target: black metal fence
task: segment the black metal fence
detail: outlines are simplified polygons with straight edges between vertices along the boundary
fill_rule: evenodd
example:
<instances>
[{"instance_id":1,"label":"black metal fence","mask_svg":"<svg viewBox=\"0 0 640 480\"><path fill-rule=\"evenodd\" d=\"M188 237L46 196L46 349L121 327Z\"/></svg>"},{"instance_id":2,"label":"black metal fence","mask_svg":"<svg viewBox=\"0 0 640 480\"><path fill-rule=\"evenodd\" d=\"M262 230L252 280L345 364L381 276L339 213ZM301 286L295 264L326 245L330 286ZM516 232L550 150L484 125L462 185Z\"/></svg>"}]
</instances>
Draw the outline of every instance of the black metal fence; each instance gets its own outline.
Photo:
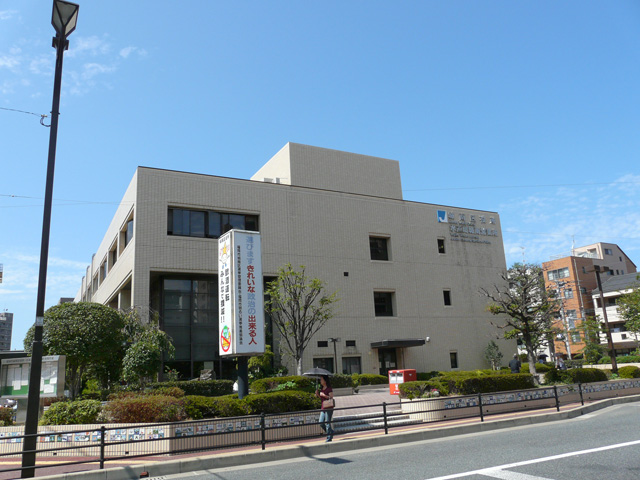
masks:
<instances>
[{"instance_id":1,"label":"black metal fence","mask_svg":"<svg viewBox=\"0 0 640 480\"><path fill-rule=\"evenodd\" d=\"M136 458L184 454L254 446L259 446L264 450L268 444L318 438L323 435L318 419L320 411L305 411L273 414L155 424L86 427L78 430L53 431L37 433L37 457L59 457L60 463L35 466L40 469L87 464L94 464L103 469L107 463ZM559 412L562 405L583 403L586 401L640 393L640 378L597 383L554 386L516 391L449 397L424 398L399 402L334 409L332 425L337 434L380 429L387 435L391 429L414 425L480 417L483 422L488 416L551 408ZM9 457L21 457L24 435L0 433L0 461ZM0 473L19 471L22 467L0 468Z\"/></svg>"}]
</instances>

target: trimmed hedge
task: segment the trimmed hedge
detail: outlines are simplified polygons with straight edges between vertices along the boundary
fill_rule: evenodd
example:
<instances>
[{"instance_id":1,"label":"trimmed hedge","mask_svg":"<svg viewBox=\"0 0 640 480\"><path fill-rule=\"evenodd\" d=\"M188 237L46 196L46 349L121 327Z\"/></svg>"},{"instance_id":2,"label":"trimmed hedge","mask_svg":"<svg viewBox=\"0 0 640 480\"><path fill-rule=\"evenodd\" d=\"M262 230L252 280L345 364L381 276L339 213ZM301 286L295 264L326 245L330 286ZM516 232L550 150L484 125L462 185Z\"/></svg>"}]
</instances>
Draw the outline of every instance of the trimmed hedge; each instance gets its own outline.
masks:
<instances>
[{"instance_id":1,"label":"trimmed hedge","mask_svg":"<svg viewBox=\"0 0 640 480\"><path fill-rule=\"evenodd\" d=\"M246 403L238 398L237 394L232 395L215 397L195 396L186 396L184 399L184 407L189 418L196 420L208 418L223 417L233 417L247 415L249 411Z\"/></svg>"},{"instance_id":2,"label":"trimmed hedge","mask_svg":"<svg viewBox=\"0 0 640 480\"><path fill-rule=\"evenodd\" d=\"M172 388L177 387L183 391L185 395L196 395L213 397L233 394L233 386L234 382L231 380L190 380L186 381L172 381L152 383L147 386L152 391L161 390L167 388Z\"/></svg>"},{"instance_id":3,"label":"trimmed hedge","mask_svg":"<svg viewBox=\"0 0 640 480\"><path fill-rule=\"evenodd\" d=\"M39 422L40 425L68 425L91 424L97 423L102 407L100 401L96 400L81 400L79 401L67 402L67 401L53 403L44 413Z\"/></svg>"},{"instance_id":4,"label":"trimmed hedge","mask_svg":"<svg viewBox=\"0 0 640 480\"><path fill-rule=\"evenodd\" d=\"M336 374L338 375L333 375L329 377L332 388L350 388L354 387L355 382L351 375L341 374Z\"/></svg>"},{"instance_id":5,"label":"trimmed hedge","mask_svg":"<svg viewBox=\"0 0 640 480\"><path fill-rule=\"evenodd\" d=\"M107 403L104 408L104 413L109 421L115 423L153 423L181 421L187 418L187 414L185 410L184 401L175 397L160 395L145 395L141 396L122 397L115 399Z\"/></svg>"},{"instance_id":6,"label":"trimmed hedge","mask_svg":"<svg viewBox=\"0 0 640 480\"><path fill-rule=\"evenodd\" d=\"M639 368L635 366L627 365L629 366L620 367L618 370L618 374L620 378L640 378L640 368Z\"/></svg>"},{"instance_id":7,"label":"trimmed hedge","mask_svg":"<svg viewBox=\"0 0 640 480\"><path fill-rule=\"evenodd\" d=\"M265 393L276 390L280 385L289 384L291 385L286 385L286 390L296 390L311 393L315 392L316 385L319 381L315 378L300 376L284 376L282 377L273 377L256 380L250 385L251 393Z\"/></svg>"},{"instance_id":8,"label":"trimmed hedge","mask_svg":"<svg viewBox=\"0 0 640 480\"><path fill-rule=\"evenodd\" d=\"M429 372L417 372L417 380L420 381L426 381L431 379L442 375L442 373L438 371L431 371Z\"/></svg>"},{"instance_id":9,"label":"trimmed hedge","mask_svg":"<svg viewBox=\"0 0 640 480\"><path fill-rule=\"evenodd\" d=\"M546 383L556 383L560 382L569 384L574 383L588 383L608 380L606 373L603 370L595 368L583 368L564 370L560 370L553 368L545 374L545 379Z\"/></svg>"},{"instance_id":10,"label":"trimmed hedge","mask_svg":"<svg viewBox=\"0 0 640 480\"><path fill-rule=\"evenodd\" d=\"M389 383L388 377L383 375L373 374L353 374L352 377L354 386L371 385L383 385Z\"/></svg>"},{"instance_id":11,"label":"trimmed hedge","mask_svg":"<svg viewBox=\"0 0 640 480\"><path fill-rule=\"evenodd\" d=\"M442 395L465 395L526 389L535 387L533 377L529 374L502 374L498 371L488 370L480 370L469 372L448 372L440 376L427 381L408 382L399 385L399 391L402 398L418 398L436 388Z\"/></svg>"}]
</instances>

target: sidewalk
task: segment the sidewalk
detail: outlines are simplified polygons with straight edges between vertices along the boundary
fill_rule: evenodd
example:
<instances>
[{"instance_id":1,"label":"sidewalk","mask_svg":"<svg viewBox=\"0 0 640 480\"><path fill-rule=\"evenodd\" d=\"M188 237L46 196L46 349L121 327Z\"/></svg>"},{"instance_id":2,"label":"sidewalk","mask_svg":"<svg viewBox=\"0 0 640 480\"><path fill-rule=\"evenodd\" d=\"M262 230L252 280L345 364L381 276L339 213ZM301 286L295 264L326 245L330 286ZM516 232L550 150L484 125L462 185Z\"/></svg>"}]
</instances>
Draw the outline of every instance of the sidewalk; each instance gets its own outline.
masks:
<instances>
[{"instance_id":1,"label":"sidewalk","mask_svg":"<svg viewBox=\"0 0 640 480\"><path fill-rule=\"evenodd\" d=\"M589 403L564 405L558 413L555 408L490 416L482 423L479 418L464 419L405 426L392 429L387 436L383 430L374 430L337 435L332 443L324 443L324 439L315 439L269 444L264 451L258 446L222 450L217 452L127 459L120 461L107 462L103 470L98 469L98 463L69 466L54 466L59 462L83 460L77 457L38 460L37 465L47 465L47 468L36 470L36 476L43 479L58 480L122 480L139 479L142 472L147 472L149 477L153 477L218 468L222 468L302 457L312 457L317 455L349 451L493 430L574 418L596 410L617 404L640 401L640 395L601 400ZM337 406L348 410L336 411L336 417L356 413L378 413L382 407L367 409L348 409L353 407L397 402L397 397L389 395L387 391L377 390L351 396L337 397ZM19 467L21 463L19 457L0 462L1 467L15 466ZM0 475L0 480L20 478L20 471Z\"/></svg>"}]
</instances>

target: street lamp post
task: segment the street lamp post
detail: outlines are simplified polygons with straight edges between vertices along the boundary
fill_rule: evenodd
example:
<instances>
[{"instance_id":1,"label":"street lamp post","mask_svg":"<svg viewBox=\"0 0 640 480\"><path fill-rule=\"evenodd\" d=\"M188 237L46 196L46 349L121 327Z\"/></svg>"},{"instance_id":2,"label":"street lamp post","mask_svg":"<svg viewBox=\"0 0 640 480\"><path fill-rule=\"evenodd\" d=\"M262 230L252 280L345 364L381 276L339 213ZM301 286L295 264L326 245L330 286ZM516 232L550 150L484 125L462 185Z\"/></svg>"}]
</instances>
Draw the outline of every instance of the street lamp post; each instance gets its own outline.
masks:
<instances>
[{"instance_id":1,"label":"street lamp post","mask_svg":"<svg viewBox=\"0 0 640 480\"><path fill-rule=\"evenodd\" d=\"M328 341L333 343L334 355L334 373L336 374L338 373L337 356L337 352L336 343L340 341L340 338L328 338Z\"/></svg>"},{"instance_id":2,"label":"street lamp post","mask_svg":"<svg viewBox=\"0 0 640 480\"><path fill-rule=\"evenodd\" d=\"M38 284L35 327L31 361L25 428L25 436L23 444L22 469L22 478L31 478L35 476L35 467L37 440L37 432L40 398L40 389L43 349L43 324L51 215L59 110L63 57L64 52L68 47L68 35L74 31L76 27L79 5L61 0L53 0L52 24L56 31L52 46L56 49L56 58L48 156L44 209Z\"/></svg>"},{"instance_id":3,"label":"street lamp post","mask_svg":"<svg viewBox=\"0 0 640 480\"><path fill-rule=\"evenodd\" d=\"M605 324L605 329L612 365L612 372L617 374L618 370L615 350L609 325L603 290L600 275L601 272L606 272L610 270L609 267L604 266L594 265L594 270L596 277L600 300L603 312L603 317Z\"/></svg>"}]
</instances>

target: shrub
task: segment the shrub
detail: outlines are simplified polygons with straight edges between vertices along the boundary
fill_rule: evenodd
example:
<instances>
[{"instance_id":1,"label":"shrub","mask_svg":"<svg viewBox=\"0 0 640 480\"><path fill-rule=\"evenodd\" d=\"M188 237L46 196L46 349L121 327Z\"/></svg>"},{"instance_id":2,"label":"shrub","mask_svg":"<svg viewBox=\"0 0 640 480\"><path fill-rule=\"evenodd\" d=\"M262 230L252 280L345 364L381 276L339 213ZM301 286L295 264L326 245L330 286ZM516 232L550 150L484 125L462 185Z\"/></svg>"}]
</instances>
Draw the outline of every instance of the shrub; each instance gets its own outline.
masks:
<instances>
[{"instance_id":1,"label":"shrub","mask_svg":"<svg viewBox=\"0 0 640 480\"><path fill-rule=\"evenodd\" d=\"M443 374L437 371L431 371L429 372L417 372L417 380L420 381L426 381L431 379L432 378L442 375Z\"/></svg>"},{"instance_id":2,"label":"shrub","mask_svg":"<svg viewBox=\"0 0 640 480\"><path fill-rule=\"evenodd\" d=\"M315 392L317 381L318 379L301 376L286 376L282 377L273 377L256 380L250 385L252 393L266 393L272 391L276 391L277 385L293 382L292 390L306 391L306 392L311 393Z\"/></svg>"},{"instance_id":3,"label":"shrub","mask_svg":"<svg viewBox=\"0 0 640 480\"><path fill-rule=\"evenodd\" d=\"M185 396L185 391L178 387L172 387L166 386L168 387L160 387L153 390L149 393L153 395L159 395L168 396L176 398L181 398Z\"/></svg>"},{"instance_id":4,"label":"shrub","mask_svg":"<svg viewBox=\"0 0 640 480\"><path fill-rule=\"evenodd\" d=\"M311 393L300 391L284 391L282 392L250 395L244 398L249 414L258 414L263 413L267 414L311 410L319 409L321 406L321 400Z\"/></svg>"},{"instance_id":5,"label":"shrub","mask_svg":"<svg viewBox=\"0 0 640 480\"><path fill-rule=\"evenodd\" d=\"M609 356L602 356L598 362L598 364L610 364L611 362L611 357Z\"/></svg>"},{"instance_id":6,"label":"shrub","mask_svg":"<svg viewBox=\"0 0 640 480\"><path fill-rule=\"evenodd\" d=\"M444 376L442 379L448 383L448 389L450 394L457 394L464 395L516 390L532 388L535 386L533 376L527 373L520 373L518 374L471 375L467 376Z\"/></svg>"},{"instance_id":7,"label":"shrub","mask_svg":"<svg viewBox=\"0 0 640 480\"><path fill-rule=\"evenodd\" d=\"M634 355L623 355L625 356L616 357L617 363L640 363L640 356Z\"/></svg>"},{"instance_id":8,"label":"shrub","mask_svg":"<svg viewBox=\"0 0 640 480\"><path fill-rule=\"evenodd\" d=\"M432 379L433 380L408 382L398 385L399 392L401 397L410 399L419 398L423 398L429 395L430 391L437 390L441 396L445 396L449 394L448 386L447 383Z\"/></svg>"},{"instance_id":9,"label":"shrub","mask_svg":"<svg viewBox=\"0 0 640 480\"><path fill-rule=\"evenodd\" d=\"M628 365L630 366L625 366L618 369L618 374L620 378L640 378L640 368L639 368L635 366L632 366Z\"/></svg>"},{"instance_id":10,"label":"shrub","mask_svg":"<svg viewBox=\"0 0 640 480\"><path fill-rule=\"evenodd\" d=\"M187 395L197 395L213 397L218 396L229 395L233 393L233 381L229 380L191 380L187 381L173 381L152 383L147 386L153 391L169 387L176 387L182 390Z\"/></svg>"},{"instance_id":11,"label":"shrub","mask_svg":"<svg viewBox=\"0 0 640 480\"><path fill-rule=\"evenodd\" d=\"M388 384L389 381L387 376L375 374L354 374L352 375L354 386L371 385L383 385Z\"/></svg>"},{"instance_id":12,"label":"shrub","mask_svg":"<svg viewBox=\"0 0 640 480\"><path fill-rule=\"evenodd\" d=\"M189 418L196 420L205 418L226 417L233 417L247 415L249 411L247 405L243 400L239 400L237 395L230 395L226 396L213 397L197 396L188 396L184 397L184 404L185 410Z\"/></svg>"},{"instance_id":13,"label":"shrub","mask_svg":"<svg viewBox=\"0 0 640 480\"><path fill-rule=\"evenodd\" d=\"M13 414L14 413L12 408L8 407L0 407L0 426L10 426L14 425Z\"/></svg>"},{"instance_id":14,"label":"shrub","mask_svg":"<svg viewBox=\"0 0 640 480\"><path fill-rule=\"evenodd\" d=\"M602 370L594 368L583 368L579 369L572 369L560 372L561 380L565 383L589 383L593 382L606 381L607 377L606 373Z\"/></svg>"},{"instance_id":15,"label":"shrub","mask_svg":"<svg viewBox=\"0 0 640 480\"><path fill-rule=\"evenodd\" d=\"M57 402L51 405L44 413L39 423L41 425L67 425L90 424L97 423L99 414L101 413L102 407L100 401L94 400L82 400L70 402Z\"/></svg>"},{"instance_id":16,"label":"shrub","mask_svg":"<svg viewBox=\"0 0 640 480\"><path fill-rule=\"evenodd\" d=\"M553 367L550 365L542 363L537 363L535 364L536 372L539 373L545 373L549 371Z\"/></svg>"},{"instance_id":17,"label":"shrub","mask_svg":"<svg viewBox=\"0 0 640 480\"><path fill-rule=\"evenodd\" d=\"M128 396L115 399L109 402L104 408L104 413L111 422L118 423L144 423L171 422L184 420L187 416L184 406L184 402L180 399L174 397L161 395L144 395L142 396Z\"/></svg>"},{"instance_id":18,"label":"shrub","mask_svg":"<svg viewBox=\"0 0 640 480\"><path fill-rule=\"evenodd\" d=\"M330 377L330 381L332 388L350 388L354 387L354 380L352 376L343 374L338 374Z\"/></svg>"}]
</instances>

